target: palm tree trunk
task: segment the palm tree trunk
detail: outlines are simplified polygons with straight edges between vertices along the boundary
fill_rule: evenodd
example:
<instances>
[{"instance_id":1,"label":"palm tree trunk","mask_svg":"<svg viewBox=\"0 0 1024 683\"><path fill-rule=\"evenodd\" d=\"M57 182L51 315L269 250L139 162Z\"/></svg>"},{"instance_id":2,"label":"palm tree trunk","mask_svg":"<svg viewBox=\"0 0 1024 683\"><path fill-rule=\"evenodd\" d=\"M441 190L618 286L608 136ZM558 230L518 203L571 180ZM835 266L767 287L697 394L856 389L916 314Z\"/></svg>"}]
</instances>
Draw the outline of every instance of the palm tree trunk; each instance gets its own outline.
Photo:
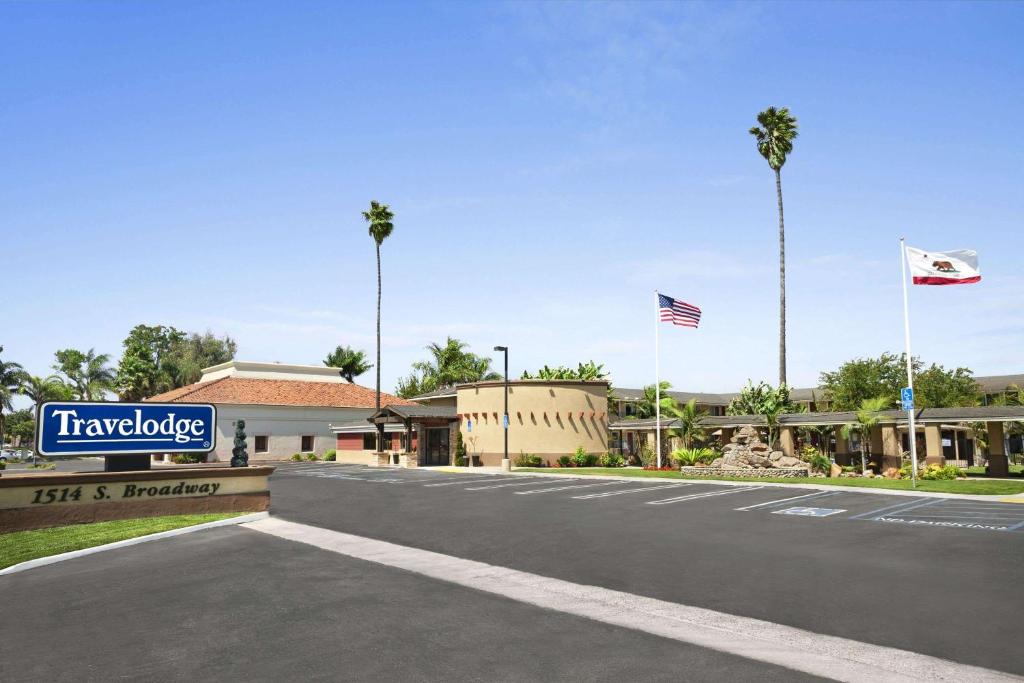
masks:
<instances>
[{"instance_id":1,"label":"palm tree trunk","mask_svg":"<svg viewBox=\"0 0 1024 683\"><path fill-rule=\"evenodd\" d=\"M376 246L377 272L377 283L378 287L377 296L376 343L376 395L375 402L376 410L379 411L381 407L381 291L382 287L381 274L380 246L379 242ZM377 425L377 440L378 452L383 452L384 436L384 426L382 423Z\"/></svg>"},{"instance_id":2,"label":"palm tree trunk","mask_svg":"<svg viewBox=\"0 0 1024 683\"><path fill-rule=\"evenodd\" d=\"M780 300L780 316L779 359L779 386L787 385L786 350L786 299L785 276L785 237L783 203L781 181L781 170L775 168L779 224L779 246Z\"/></svg>"}]
</instances>

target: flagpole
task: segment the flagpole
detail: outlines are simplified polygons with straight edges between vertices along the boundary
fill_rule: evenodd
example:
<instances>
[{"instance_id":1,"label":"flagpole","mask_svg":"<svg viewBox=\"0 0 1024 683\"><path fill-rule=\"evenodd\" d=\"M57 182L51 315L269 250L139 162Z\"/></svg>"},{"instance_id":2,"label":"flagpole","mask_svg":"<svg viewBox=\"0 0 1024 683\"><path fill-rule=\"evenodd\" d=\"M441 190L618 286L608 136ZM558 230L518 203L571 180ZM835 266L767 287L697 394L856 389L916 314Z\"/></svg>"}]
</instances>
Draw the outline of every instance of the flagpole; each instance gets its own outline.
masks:
<instances>
[{"instance_id":1,"label":"flagpole","mask_svg":"<svg viewBox=\"0 0 1024 683\"><path fill-rule=\"evenodd\" d=\"M660 445L661 441L660 426L660 373L659 350L660 324L660 302L659 293L655 289L656 300L655 333L655 377L656 399L656 460L657 468L661 469L661 454Z\"/></svg>"},{"instance_id":2,"label":"flagpole","mask_svg":"<svg viewBox=\"0 0 1024 683\"><path fill-rule=\"evenodd\" d=\"M907 385L913 393L912 361L907 276L908 267L904 237L900 237L900 249L902 266L901 270L903 294L906 360ZM912 464L912 487L916 489L917 471L916 431L914 410L912 406L908 411L909 439Z\"/></svg>"}]
</instances>

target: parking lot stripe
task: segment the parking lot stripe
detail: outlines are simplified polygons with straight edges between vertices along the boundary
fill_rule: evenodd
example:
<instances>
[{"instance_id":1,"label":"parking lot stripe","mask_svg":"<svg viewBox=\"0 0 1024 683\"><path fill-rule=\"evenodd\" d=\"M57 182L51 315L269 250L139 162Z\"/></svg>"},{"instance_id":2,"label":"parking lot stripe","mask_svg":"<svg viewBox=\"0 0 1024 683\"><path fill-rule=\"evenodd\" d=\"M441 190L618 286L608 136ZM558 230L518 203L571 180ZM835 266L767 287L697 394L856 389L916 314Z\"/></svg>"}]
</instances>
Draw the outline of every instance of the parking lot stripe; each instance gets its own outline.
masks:
<instances>
[{"instance_id":1,"label":"parking lot stripe","mask_svg":"<svg viewBox=\"0 0 1024 683\"><path fill-rule=\"evenodd\" d=\"M819 491L819 492L770 501L734 509L737 511L746 511L782 503L794 500L812 498L817 496L824 497L835 495L836 492L825 492Z\"/></svg>"},{"instance_id":2,"label":"parking lot stripe","mask_svg":"<svg viewBox=\"0 0 1024 683\"><path fill-rule=\"evenodd\" d=\"M756 485L755 487L739 487L724 491L699 493L656 501L650 501L645 504L656 505L668 504L690 500L723 495L734 493L757 490L765 487Z\"/></svg>"},{"instance_id":3,"label":"parking lot stripe","mask_svg":"<svg viewBox=\"0 0 1024 683\"><path fill-rule=\"evenodd\" d=\"M547 483L556 483L554 482L539 482L532 479L529 481L521 481L509 483L492 484L483 486L478 486L466 488L467 491L474 491L498 488L537 485Z\"/></svg>"},{"instance_id":4,"label":"parking lot stripe","mask_svg":"<svg viewBox=\"0 0 1024 683\"><path fill-rule=\"evenodd\" d=\"M437 487L468 484L472 483L494 481L499 475L491 475L486 478L472 480L452 481L448 481L436 483L424 484L425 487ZM455 475L459 477L463 475Z\"/></svg>"},{"instance_id":5,"label":"parking lot stripe","mask_svg":"<svg viewBox=\"0 0 1024 683\"><path fill-rule=\"evenodd\" d=\"M513 492L517 495L527 495L531 494L552 492L575 489L602 486L613 485L626 483L628 482L616 481L607 481L598 483L566 486L562 486L554 488L542 489L536 489L525 491Z\"/></svg>"},{"instance_id":6,"label":"parking lot stripe","mask_svg":"<svg viewBox=\"0 0 1024 683\"><path fill-rule=\"evenodd\" d=\"M379 565L399 569L469 589L486 592L526 604L770 664L832 680L854 682L933 680L956 681L1020 681L1018 676L909 651L816 632L754 618L569 581L421 549L271 518L242 525L247 529Z\"/></svg>"},{"instance_id":7,"label":"parking lot stripe","mask_svg":"<svg viewBox=\"0 0 1024 683\"><path fill-rule=\"evenodd\" d=\"M852 516L849 518L854 520L868 518L884 512L886 513L896 508L901 508L908 505L912 505L923 500L938 500L940 499L915 498L910 501L905 500L899 503L880 508L860 514Z\"/></svg>"},{"instance_id":8,"label":"parking lot stripe","mask_svg":"<svg viewBox=\"0 0 1024 683\"><path fill-rule=\"evenodd\" d=\"M608 491L604 492L587 494L578 496L573 496L573 499L583 500L588 499L602 498L632 493L649 491L653 490L670 489L693 485L688 483L682 483L680 484L670 484L666 485L656 484L650 485L640 488L617 491Z\"/></svg>"}]
</instances>

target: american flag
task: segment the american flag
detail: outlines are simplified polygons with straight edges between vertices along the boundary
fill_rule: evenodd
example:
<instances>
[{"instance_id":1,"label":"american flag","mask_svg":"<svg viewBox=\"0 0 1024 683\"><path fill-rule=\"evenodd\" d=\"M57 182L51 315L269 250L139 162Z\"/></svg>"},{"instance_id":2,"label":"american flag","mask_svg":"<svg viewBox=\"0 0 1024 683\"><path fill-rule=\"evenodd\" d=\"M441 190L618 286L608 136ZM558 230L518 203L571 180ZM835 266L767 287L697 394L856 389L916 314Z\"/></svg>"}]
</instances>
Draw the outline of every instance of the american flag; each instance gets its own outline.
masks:
<instances>
[{"instance_id":1,"label":"american flag","mask_svg":"<svg viewBox=\"0 0 1024 683\"><path fill-rule=\"evenodd\" d=\"M701 309L690 304L680 301L659 293L659 304L660 320L664 322L670 322L678 326L697 328L701 317Z\"/></svg>"}]
</instances>

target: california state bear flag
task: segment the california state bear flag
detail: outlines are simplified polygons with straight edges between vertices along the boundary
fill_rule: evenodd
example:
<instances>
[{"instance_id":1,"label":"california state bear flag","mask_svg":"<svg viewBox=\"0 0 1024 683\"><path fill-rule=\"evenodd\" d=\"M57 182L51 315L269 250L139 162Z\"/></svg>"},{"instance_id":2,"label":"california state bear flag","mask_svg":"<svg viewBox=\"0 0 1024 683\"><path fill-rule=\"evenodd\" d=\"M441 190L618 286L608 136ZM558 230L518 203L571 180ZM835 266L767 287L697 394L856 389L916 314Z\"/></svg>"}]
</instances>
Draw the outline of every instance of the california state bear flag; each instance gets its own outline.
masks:
<instances>
[{"instance_id":1,"label":"california state bear flag","mask_svg":"<svg viewBox=\"0 0 1024 683\"><path fill-rule=\"evenodd\" d=\"M907 246L906 253L914 285L947 285L966 284L979 282L981 278L978 268L977 252L972 250L957 250L945 252L928 252Z\"/></svg>"}]
</instances>

